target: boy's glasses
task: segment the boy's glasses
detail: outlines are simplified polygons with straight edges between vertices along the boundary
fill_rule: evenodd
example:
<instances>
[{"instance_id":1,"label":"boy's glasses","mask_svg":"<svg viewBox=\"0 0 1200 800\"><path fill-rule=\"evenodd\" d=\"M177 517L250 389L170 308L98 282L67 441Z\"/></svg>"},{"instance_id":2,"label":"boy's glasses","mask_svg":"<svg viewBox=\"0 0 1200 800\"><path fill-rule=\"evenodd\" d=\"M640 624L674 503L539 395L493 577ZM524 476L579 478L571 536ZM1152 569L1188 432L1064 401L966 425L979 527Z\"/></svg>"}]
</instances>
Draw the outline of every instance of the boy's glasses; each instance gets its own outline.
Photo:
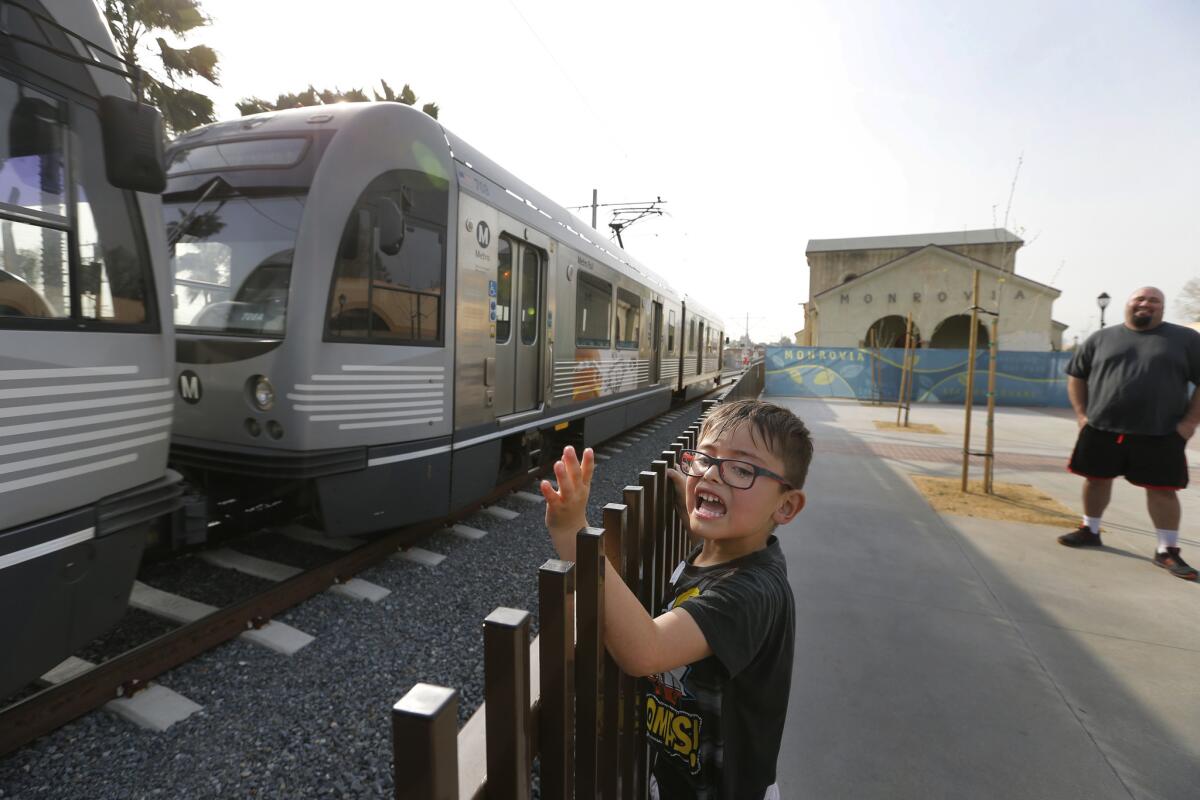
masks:
<instances>
[{"instance_id":1,"label":"boy's glasses","mask_svg":"<svg viewBox=\"0 0 1200 800\"><path fill-rule=\"evenodd\" d=\"M716 464L721 481L732 488L739 489L750 489L759 475L778 480L788 491L793 488L785 478L767 469L742 460L718 458L696 450L682 449L680 453L679 469L686 475L694 477L701 477Z\"/></svg>"}]
</instances>

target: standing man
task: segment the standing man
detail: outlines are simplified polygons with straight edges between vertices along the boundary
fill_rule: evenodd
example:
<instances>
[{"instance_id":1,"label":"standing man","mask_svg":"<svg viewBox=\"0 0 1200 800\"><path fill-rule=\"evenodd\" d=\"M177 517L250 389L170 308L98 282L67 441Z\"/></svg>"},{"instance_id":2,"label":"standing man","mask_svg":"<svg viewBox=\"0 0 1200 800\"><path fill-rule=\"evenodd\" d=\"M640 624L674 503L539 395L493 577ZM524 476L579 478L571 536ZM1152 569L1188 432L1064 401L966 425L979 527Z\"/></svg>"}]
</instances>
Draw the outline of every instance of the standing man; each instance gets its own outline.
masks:
<instances>
[{"instance_id":1,"label":"standing man","mask_svg":"<svg viewBox=\"0 0 1200 800\"><path fill-rule=\"evenodd\" d=\"M1133 292L1124 307L1124 324L1097 331L1084 342L1067 366L1069 398L1081 428L1068 469L1085 478L1083 493L1083 525L1057 539L1068 547L1101 546L1100 521L1111 498L1113 478L1123 475L1130 483L1145 488L1149 513L1159 538L1153 562L1181 579L1197 580L1197 571L1181 558L1177 540L1182 512L1177 492L1189 483L1185 447L1200 422L1200 389L1189 394L1189 384L1200 384L1200 333L1182 326L1163 322L1164 296L1158 288L1144 287Z\"/></svg>"}]
</instances>

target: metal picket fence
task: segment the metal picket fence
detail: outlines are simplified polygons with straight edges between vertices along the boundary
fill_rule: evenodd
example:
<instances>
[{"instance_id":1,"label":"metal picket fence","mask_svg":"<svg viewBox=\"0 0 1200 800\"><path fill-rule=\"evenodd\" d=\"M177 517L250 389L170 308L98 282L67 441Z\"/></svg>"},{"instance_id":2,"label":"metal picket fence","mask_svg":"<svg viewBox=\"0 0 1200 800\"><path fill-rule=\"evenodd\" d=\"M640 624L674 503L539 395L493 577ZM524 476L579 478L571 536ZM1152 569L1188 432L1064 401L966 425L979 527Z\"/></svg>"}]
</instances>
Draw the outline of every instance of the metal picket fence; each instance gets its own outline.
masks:
<instances>
[{"instance_id":1,"label":"metal picket fence","mask_svg":"<svg viewBox=\"0 0 1200 800\"><path fill-rule=\"evenodd\" d=\"M696 447L703 420L719 400L705 400L703 414L638 476L638 484L624 487L620 503L610 503L603 508L602 528L586 528L578 532L576 563L550 559L538 569L541 633L530 645L528 611L499 607L484 620L485 701L461 730L457 730L458 694L453 688L417 683L392 709L395 797L399 800L525 800L530 797L533 760L538 758L540 795L543 799L592 798L642 800L647 797L648 767L644 710L645 682L622 673L605 649L603 616L606 558L652 616L662 609L672 568L685 556L690 545L675 508L675 491L666 471L678 463L679 451ZM763 385L763 363L759 361L724 395L724 400L757 396Z\"/></svg>"}]
</instances>

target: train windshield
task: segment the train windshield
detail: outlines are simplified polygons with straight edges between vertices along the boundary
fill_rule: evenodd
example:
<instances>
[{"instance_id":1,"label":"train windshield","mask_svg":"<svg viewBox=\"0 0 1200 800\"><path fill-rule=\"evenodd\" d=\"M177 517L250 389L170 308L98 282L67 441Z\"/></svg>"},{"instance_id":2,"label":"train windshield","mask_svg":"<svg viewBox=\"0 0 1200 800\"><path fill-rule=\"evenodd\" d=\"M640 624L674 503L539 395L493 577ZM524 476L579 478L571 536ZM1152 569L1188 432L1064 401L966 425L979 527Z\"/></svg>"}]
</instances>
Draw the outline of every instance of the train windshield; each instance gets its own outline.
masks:
<instances>
[{"instance_id":1,"label":"train windshield","mask_svg":"<svg viewBox=\"0 0 1200 800\"><path fill-rule=\"evenodd\" d=\"M184 200L164 199L164 214L171 251L174 318L177 329L199 332L280 338L284 335L293 253L305 202L303 193L265 196L244 196L218 180L199 196Z\"/></svg>"}]
</instances>

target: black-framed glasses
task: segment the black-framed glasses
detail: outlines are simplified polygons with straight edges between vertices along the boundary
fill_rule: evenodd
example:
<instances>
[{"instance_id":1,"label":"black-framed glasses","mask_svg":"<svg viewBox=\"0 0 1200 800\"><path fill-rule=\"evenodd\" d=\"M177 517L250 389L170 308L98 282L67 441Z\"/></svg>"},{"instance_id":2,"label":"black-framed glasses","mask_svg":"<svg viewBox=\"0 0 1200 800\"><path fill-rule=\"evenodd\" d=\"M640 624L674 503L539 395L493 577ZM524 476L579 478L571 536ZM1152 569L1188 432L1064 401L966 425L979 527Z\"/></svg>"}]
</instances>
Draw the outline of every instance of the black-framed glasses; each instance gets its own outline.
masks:
<instances>
[{"instance_id":1,"label":"black-framed glasses","mask_svg":"<svg viewBox=\"0 0 1200 800\"><path fill-rule=\"evenodd\" d=\"M786 489L791 490L793 486L785 478L772 471L746 461L714 457L700 451L685 449L680 451L679 469L686 475L694 477L701 477L716 464L722 482L734 489L750 489L759 475L778 480Z\"/></svg>"}]
</instances>

